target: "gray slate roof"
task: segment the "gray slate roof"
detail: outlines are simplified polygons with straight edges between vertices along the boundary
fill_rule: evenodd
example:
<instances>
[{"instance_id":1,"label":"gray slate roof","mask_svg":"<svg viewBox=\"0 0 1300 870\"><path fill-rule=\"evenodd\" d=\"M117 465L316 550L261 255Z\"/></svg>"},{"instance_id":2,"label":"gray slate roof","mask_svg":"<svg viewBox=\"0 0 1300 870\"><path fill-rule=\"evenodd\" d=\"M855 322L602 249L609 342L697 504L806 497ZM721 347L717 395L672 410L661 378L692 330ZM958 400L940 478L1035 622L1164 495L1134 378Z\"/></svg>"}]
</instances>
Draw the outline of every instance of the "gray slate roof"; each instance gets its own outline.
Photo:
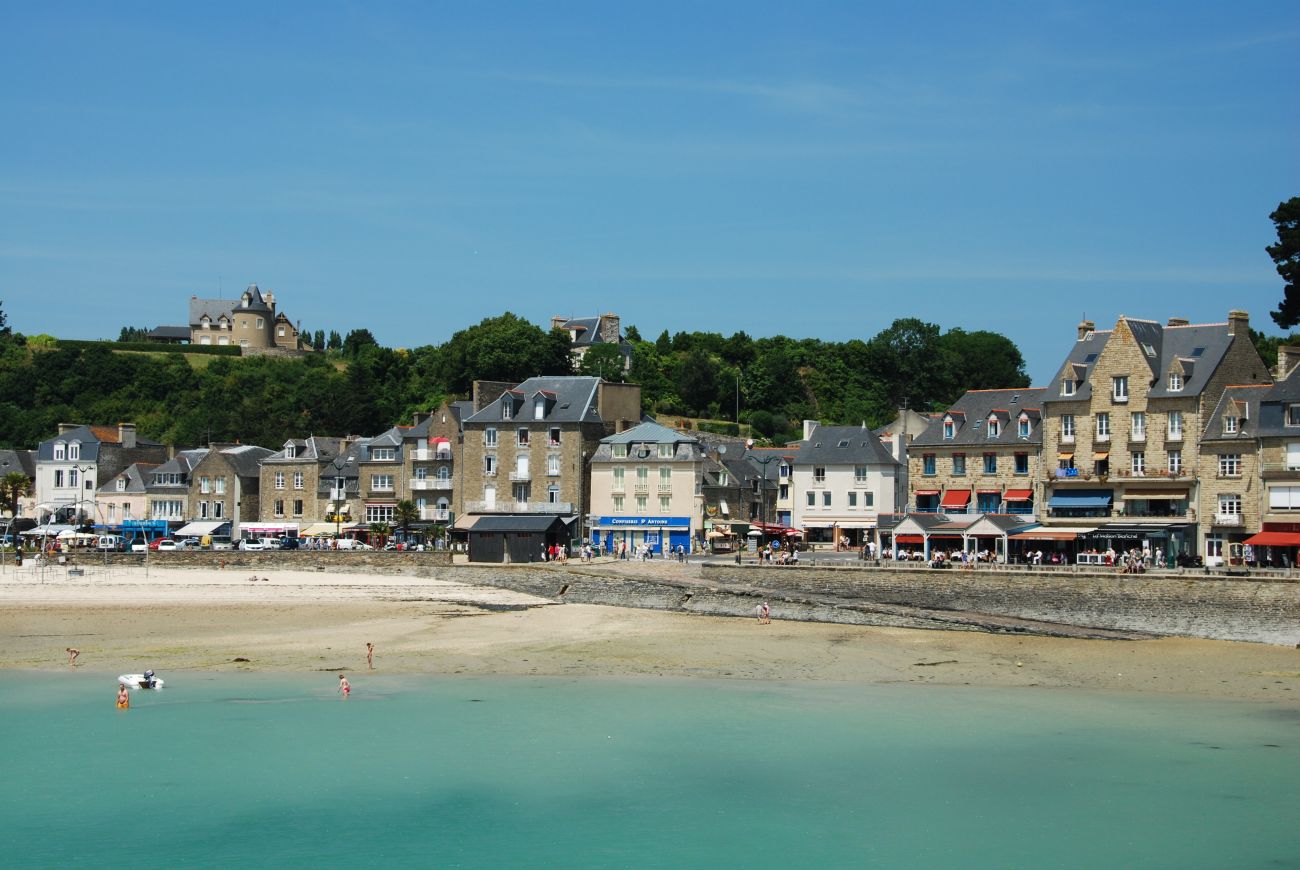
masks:
<instances>
[{"instance_id":1,"label":"gray slate roof","mask_svg":"<svg viewBox=\"0 0 1300 870\"><path fill-rule=\"evenodd\" d=\"M99 488L99 493L110 495L117 493L136 494L144 494L147 490L148 484L159 465L148 463L133 463L103 486ZM118 490L117 483L119 479L126 479L126 485L124 489Z\"/></svg>"},{"instance_id":2,"label":"gray slate roof","mask_svg":"<svg viewBox=\"0 0 1300 870\"><path fill-rule=\"evenodd\" d=\"M818 425L807 440L801 443L795 462L802 465L833 465L854 464L899 465L898 461L882 446L878 438L871 430L864 427L844 426L822 426Z\"/></svg>"},{"instance_id":3,"label":"gray slate roof","mask_svg":"<svg viewBox=\"0 0 1300 870\"><path fill-rule=\"evenodd\" d=\"M1201 437L1202 442L1237 442L1271 434L1300 436L1300 430L1292 426L1288 433L1283 431L1284 404L1261 407L1275 387L1268 385L1241 385L1228 387L1221 396L1217 405L1207 419ZM1238 433L1225 433L1224 428L1224 417L1237 416L1241 421Z\"/></svg>"},{"instance_id":4,"label":"gray slate roof","mask_svg":"<svg viewBox=\"0 0 1300 870\"><path fill-rule=\"evenodd\" d=\"M913 447L944 446L977 446L1023 444L1042 445L1041 408L1045 388L1032 388L967 391L946 412L935 415L935 419L912 442ZM997 437L988 438L988 420L995 415L1001 424ZM1030 432L1028 438L1020 438L1019 423L1022 413L1029 418ZM944 439L944 424L950 417L954 425L954 438Z\"/></svg>"},{"instance_id":5,"label":"gray slate roof","mask_svg":"<svg viewBox=\"0 0 1300 870\"><path fill-rule=\"evenodd\" d=\"M504 394L481 410L466 419L465 423L505 423L509 424L602 422L596 406L596 393L600 379L596 377L566 376L532 377ZM547 405L543 420L534 419L533 404L540 392ZM513 413L510 419L502 417L502 407L507 402L512 403Z\"/></svg>"},{"instance_id":6,"label":"gray slate roof","mask_svg":"<svg viewBox=\"0 0 1300 870\"><path fill-rule=\"evenodd\" d=\"M10 473L18 472L27 475L30 479L35 477L35 465L36 451L22 450L0 449L0 477Z\"/></svg>"},{"instance_id":7,"label":"gray slate roof","mask_svg":"<svg viewBox=\"0 0 1300 870\"><path fill-rule=\"evenodd\" d=\"M567 525L564 519L557 515L531 515L480 515L471 529L469 534L515 532L527 532L542 533L554 531L562 531Z\"/></svg>"},{"instance_id":8,"label":"gray slate roof","mask_svg":"<svg viewBox=\"0 0 1300 870\"><path fill-rule=\"evenodd\" d=\"M65 443L77 440L81 445L81 460L86 461L97 461L99 448L102 443L118 443L118 430L117 426L107 427L82 425L63 434L52 437L41 442L38 446L36 458L40 461L53 461L54 443L61 441ZM161 443L137 436L136 445L142 447L161 447Z\"/></svg>"},{"instance_id":9,"label":"gray slate roof","mask_svg":"<svg viewBox=\"0 0 1300 870\"><path fill-rule=\"evenodd\" d=\"M227 460L240 477L259 477L261 461L272 453L271 449L253 445L237 445L232 447L221 448L220 452Z\"/></svg>"}]
</instances>

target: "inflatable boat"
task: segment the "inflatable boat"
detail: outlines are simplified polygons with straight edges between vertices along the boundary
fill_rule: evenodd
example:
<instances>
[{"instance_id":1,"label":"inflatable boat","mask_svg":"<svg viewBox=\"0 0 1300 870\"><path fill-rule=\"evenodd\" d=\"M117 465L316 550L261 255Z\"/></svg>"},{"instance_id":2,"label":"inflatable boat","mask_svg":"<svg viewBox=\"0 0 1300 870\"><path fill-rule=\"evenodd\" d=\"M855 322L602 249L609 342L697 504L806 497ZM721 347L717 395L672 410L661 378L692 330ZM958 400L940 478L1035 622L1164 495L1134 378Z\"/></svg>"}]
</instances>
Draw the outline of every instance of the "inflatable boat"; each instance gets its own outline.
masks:
<instances>
[{"instance_id":1,"label":"inflatable boat","mask_svg":"<svg viewBox=\"0 0 1300 870\"><path fill-rule=\"evenodd\" d=\"M147 670L142 674L135 674L123 675L118 678L118 682L125 685L131 689L160 689L164 687L164 682L161 678L157 678L152 670Z\"/></svg>"}]
</instances>

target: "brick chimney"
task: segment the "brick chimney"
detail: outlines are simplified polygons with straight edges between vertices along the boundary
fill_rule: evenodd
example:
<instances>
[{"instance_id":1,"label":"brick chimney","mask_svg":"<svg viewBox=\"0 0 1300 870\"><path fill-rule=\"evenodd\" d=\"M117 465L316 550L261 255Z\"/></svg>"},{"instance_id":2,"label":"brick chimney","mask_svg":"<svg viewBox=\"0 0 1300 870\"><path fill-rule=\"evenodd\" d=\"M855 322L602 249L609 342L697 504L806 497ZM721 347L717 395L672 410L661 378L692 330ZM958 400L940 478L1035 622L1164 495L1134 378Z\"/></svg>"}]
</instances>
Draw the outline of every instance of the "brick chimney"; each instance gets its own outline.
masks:
<instances>
[{"instance_id":1,"label":"brick chimney","mask_svg":"<svg viewBox=\"0 0 1300 870\"><path fill-rule=\"evenodd\" d=\"M120 446L124 449L134 449L136 446L136 428L134 423L119 423L118 432Z\"/></svg>"},{"instance_id":2,"label":"brick chimney","mask_svg":"<svg viewBox=\"0 0 1300 870\"><path fill-rule=\"evenodd\" d=\"M618 343L620 336L620 319L618 315L611 313L606 313L599 316L598 333L601 341L609 343Z\"/></svg>"},{"instance_id":3,"label":"brick chimney","mask_svg":"<svg viewBox=\"0 0 1300 870\"><path fill-rule=\"evenodd\" d=\"M1190 322L1187 318L1179 317L1170 317L1167 322L1167 327L1175 327L1188 326Z\"/></svg>"},{"instance_id":4,"label":"brick chimney","mask_svg":"<svg viewBox=\"0 0 1300 870\"><path fill-rule=\"evenodd\" d=\"M1078 340L1080 341L1084 340L1087 336L1095 330L1095 325L1094 321L1084 320L1078 324Z\"/></svg>"},{"instance_id":5,"label":"brick chimney","mask_svg":"<svg viewBox=\"0 0 1300 870\"><path fill-rule=\"evenodd\" d=\"M1281 381L1287 379L1300 363L1300 347L1294 346L1279 346L1278 351L1278 361L1276 373L1276 380Z\"/></svg>"},{"instance_id":6,"label":"brick chimney","mask_svg":"<svg viewBox=\"0 0 1300 870\"><path fill-rule=\"evenodd\" d=\"M1228 315L1228 334L1234 336L1239 335L1249 338L1249 316L1247 312L1242 310L1231 310Z\"/></svg>"},{"instance_id":7,"label":"brick chimney","mask_svg":"<svg viewBox=\"0 0 1300 870\"><path fill-rule=\"evenodd\" d=\"M809 420L805 419L803 422L803 440L808 440L811 436L812 432L820 425L820 421L814 420Z\"/></svg>"},{"instance_id":8,"label":"brick chimney","mask_svg":"<svg viewBox=\"0 0 1300 870\"><path fill-rule=\"evenodd\" d=\"M557 315L551 318L551 329L562 329L568 321L567 317Z\"/></svg>"}]
</instances>

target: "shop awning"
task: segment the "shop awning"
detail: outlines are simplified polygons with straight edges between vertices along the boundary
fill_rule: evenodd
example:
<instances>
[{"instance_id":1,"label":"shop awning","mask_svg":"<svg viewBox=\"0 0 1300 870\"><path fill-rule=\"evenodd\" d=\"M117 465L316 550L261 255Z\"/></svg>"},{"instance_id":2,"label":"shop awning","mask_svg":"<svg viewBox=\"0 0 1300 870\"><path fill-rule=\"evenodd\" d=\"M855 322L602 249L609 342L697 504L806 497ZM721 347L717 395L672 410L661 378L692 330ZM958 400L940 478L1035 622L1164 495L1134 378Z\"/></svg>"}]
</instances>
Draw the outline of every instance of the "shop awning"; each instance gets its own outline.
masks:
<instances>
[{"instance_id":1,"label":"shop awning","mask_svg":"<svg viewBox=\"0 0 1300 870\"><path fill-rule=\"evenodd\" d=\"M1107 459L1109 455L1109 451L1094 451L1093 456L1094 460L1103 460Z\"/></svg>"},{"instance_id":2,"label":"shop awning","mask_svg":"<svg viewBox=\"0 0 1300 870\"><path fill-rule=\"evenodd\" d=\"M914 495L921 496L934 496L939 494L939 490L935 489L928 489L924 490L917 490Z\"/></svg>"},{"instance_id":3,"label":"shop awning","mask_svg":"<svg viewBox=\"0 0 1300 870\"><path fill-rule=\"evenodd\" d=\"M1255 546L1286 546L1291 547L1300 546L1300 532L1286 532L1262 531L1246 539L1243 543Z\"/></svg>"},{"instance_id":4,"label":"shop awning","mask_svg":"<svg viewBox=\"0 0 1300 870\"><path fill-rule=\"evenodd\" d=\"M979 488L975 491L980 495L1001 494L1001 490L997 488Z\"/></svg>"},{"instance_id":5,"label":"shop awning","mask_svg":"<svg viewBox=\"0 0 1300 870\"><path fill-rule=\"evenodd\" d=\"M1073 458L1074 454L1073 452L1062 452L1058 453L1058 460L1069 460Z\"/></svg>"},{"instance_id":6,"label":"shop awning","mask_svg":"<svg viewBox=\"0 0 1300 870\"><path fill-rule=\"evenodd\" d=\"M1113 501L1113 490L1091 490L1081 489L1079 490L1058 490L1052 494L1050 501L1050 508L1105 508L1110 507Z\"/></svg>"},{"instance_id":7,"label":"shop awning","mask_svg":"<svg viewBox=\"0 0 1300 870\"><path fill-rule=\"evenodd\" d=\"M1032 500L1033 492L1031 489L1008 489L1004 495L1004 500L1010 502L1028 501Z\"/></svg>"},{"instance_id":8,"label":"shop awning","mask_svg":"<svg viewBox=\"0 0 1300 870\"><path fill-rule=\"evenodd\" d=\"M229 525L229 521L196 521L188 524L175 531L175 535L179 537L201 537L210 535L223 526Z\"/></svg>"},{"instance_id":9,"label":"shop awning","mask_svg":"<svg viewBox=\"0 0 1300 870\"><path fill-rule=\"evenodd\" d=\"M894 539L896 544L921 544L925 541L922 535L911 535L905 534L903 535L896 535Z\"/></svg>"},{"instance_id":10,"label":"shop awning","mask_svg":"<svg viewBox=\"0 0 1300 870\"><path fill-rule=\"evenodd\" d=\"M962 489L958 490L950 489L945 492L941 501L941 507L964 507L969 503L971 496L971 491L968 489Z\"/></svg>"},{"instance_id":11,"label":"shop awning","mask_svg":"<svg viewBox=\"0 0 1300 870\"><path fill-rule=\"evenodd\" d=\"M1077 539L1080 533L1074 530L1066 529L1057 529L1042 527L1012 535L1010 539L1018 541L1023 540L1052 540L1071 541Z\"/></svg>"},{"instance_id":12,"label":"shop awning","mask_svg":"<svg viewBox=\"0 0 1300 870\"><path fill-rule=\"evenodd\" d=\"M1120 497L1125 500L1183 500L1188 498L1188 490L1132 489L1128 489Z\"/></svg>"}]
</instances>

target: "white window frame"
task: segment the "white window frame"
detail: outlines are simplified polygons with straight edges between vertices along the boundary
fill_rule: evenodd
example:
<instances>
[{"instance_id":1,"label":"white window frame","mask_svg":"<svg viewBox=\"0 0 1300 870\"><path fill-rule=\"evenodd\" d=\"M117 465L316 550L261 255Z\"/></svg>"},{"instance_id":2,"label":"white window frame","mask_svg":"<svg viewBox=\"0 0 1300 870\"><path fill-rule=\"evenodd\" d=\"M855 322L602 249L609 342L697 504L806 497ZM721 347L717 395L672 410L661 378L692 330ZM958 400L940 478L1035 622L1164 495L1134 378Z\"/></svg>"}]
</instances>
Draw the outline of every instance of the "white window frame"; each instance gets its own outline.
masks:
<instances>
[{"instance_id":1,"label":"white window frame","mask_svg":"<svg viewBox=\"0 0 1300 870\"><path fill-rule=\"evenodd\" d=\"M1241 454L1232 454L1227 453L1219 455L1219 460L1218 464L1219 472L1218 477L1240 477L1242 474L1242 469Z\"/></svg>"},{"instance_id":2,"label":"white window frame","mask_svg":"<svg viewBox=\"0 0 1300 870\"><path fill-rule=\"evenodd\" d=\"M304 490L304 472L298 471L294 472L293 481L293 488L296 490Z\"/></svg>"},{"instance_id":3,"label":"white window frame","mask_svg":"<svg viewBox=\"0 0 1300 870\"><path fill-rule=\"evenodd\" d=\"M1132 476L1145 476L1145 451L1133 451L1130 455L1131 462L1130 468Z\"/></svg>"},{"instance_id":4,"label":"white window frame","mask_svg":"<svg viewBox=\"0 0 1300 870\"><path fill-rule=\"evenodd\" d=\"M274 475L274 489L279 490L285 490L285 473L282 471L276 471Z\"/></svg>"},{"instance_id":5,"label":"white window frame","mask_svg":"<svg viewBox=\"0 0 1300 870\"><path fill-rule=\"evenodd\" d=\"M1133 412L1130 416L1130 441L1145 441L1145 412Z\"/></svg>"},{"instance_id":6,"label":"white window frame","mask_svg":"<svg viewBox=\"0 0 1300 870\"><path fill-rule=\"evenodd\" d=\"M1073 414L1066 414L1061 416L1061 438L1062 442L1070 443L1074 442L1076 433L1075 418Z\"/></svg>"},{"instance_id":7,"label":"white window frame","mask_svg":"<svg viewBox=\"0 0 1300 870\"><path fill-rule=\"evenodd\" d=\"M1168 380L1168 392L1179 392L1183 391L1184 381L1182 373L1170 372Z\"/></svg>"},{"instance_id":8,"label":"white window frame","mask_svg":"<svg viewBox=\"0 0 1300 870\"><path fill-rule=\"evenodd\" d=\"M390 474L372 474L370 491L394 491L394 475Z\"/></svg>"},{"instance_id":9,"label":"white window frame","mask_svg":"<svg viewBox=\"0 0 1300 870\"><path fill-rule=\"evenodd\" d=\"M1095 424L1096 440L1101 441L1109 441L1111 436L1110 419L1109 413L1105 412L1101 412L1096 415Z\"/></svg>"},{"instance_id":10,"label":"white window frame","mask_svg":"<svg viewBox=\"0 0 1300 870\"><path fill-rule=\"evenodd\" d=\"M1182 460L1182 450L1178 449L1168 450L1167 457L1169 470L1171 474L1181 474L1183 465Z\"/></svg>"},{"instance_id":11,"label":"white window frame","mask_svg":"<svg viewBox=\"0 0 1300 870\"><path fill-rule=\"evenodd\" d=\"M1167 438L1171 440L1182 440L1183 436L1183 415L1181 411L1169 411L1167 418Z\"/></svg>"},{"instance_id":12,"label":"white window frame","mask_svg":"<svg viewBox=\"0 0 1300 870\"><path fill-rule=\"evenodd\" d=\"M498 430L494 427L487 427L484 431L484 447L493 448L498 445Z\"/></svg>"},{"instance_id":13,"label":"white window frame","mask_svg":"<svg viewBox=\"0 0 1300 870\"><path fill-rule=\"evenodd\" d=\"M1112 376L1112 400L1117 403L1127 403L1129 398L1128 385L1128 376Z\"/></svg>"},{"instance_id":14,"label":"white window frame","mask_svg":"<svg viewBox=\"0 0 1300 870\"><path fill-rule=\"evenodd\" d=\"M1071 396L1075 395L1075 383L1073 379L1067 376L1062 382L1062 387L1061 392L1063 396Z\"/></svg>"}]
</instances>

